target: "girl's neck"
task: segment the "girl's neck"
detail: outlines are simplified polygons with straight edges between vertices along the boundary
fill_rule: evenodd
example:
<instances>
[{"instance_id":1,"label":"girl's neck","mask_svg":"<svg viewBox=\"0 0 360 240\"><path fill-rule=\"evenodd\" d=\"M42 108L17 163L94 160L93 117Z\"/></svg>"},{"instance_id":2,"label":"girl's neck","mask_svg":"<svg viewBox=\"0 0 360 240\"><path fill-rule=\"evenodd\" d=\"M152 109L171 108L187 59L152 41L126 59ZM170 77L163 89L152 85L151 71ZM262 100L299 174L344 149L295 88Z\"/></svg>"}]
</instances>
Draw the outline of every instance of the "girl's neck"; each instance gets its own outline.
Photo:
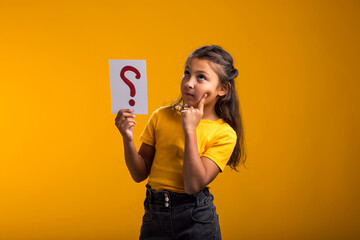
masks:
<instances>
[{"instance_id":1,"label":"girl's neck","mask_svg":"<svg viewBox=\"0 0 360 240\"><path fill-rule=\"evenodd\" d=\"M216 114L215 109L214 107L204 107L204 111L202 119L206 120L210 120L215 121L219 119L219 116Z\"/></svg>"}]
</instances>

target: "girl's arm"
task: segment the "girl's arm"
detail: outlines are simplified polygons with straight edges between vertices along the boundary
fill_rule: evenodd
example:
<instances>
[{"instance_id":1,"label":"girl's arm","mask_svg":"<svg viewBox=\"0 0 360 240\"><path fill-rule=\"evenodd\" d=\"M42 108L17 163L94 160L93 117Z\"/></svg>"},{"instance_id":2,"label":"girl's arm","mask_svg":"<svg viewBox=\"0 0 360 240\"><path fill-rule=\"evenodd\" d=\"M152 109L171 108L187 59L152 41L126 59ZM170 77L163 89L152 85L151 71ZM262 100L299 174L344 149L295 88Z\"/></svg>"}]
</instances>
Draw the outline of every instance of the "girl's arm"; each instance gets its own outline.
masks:
<instances>
[{"instance_id":1,"label":"girl's arm","mask_svg":"<svg viewBox=\"0 0 360 240\"><path fill-rule=\"evenodd\" d=\"M185 135L185 146L183 168L183 178L184 182L185 192L189 194L193 194L201 190L212 181L213 181L220 171L219 167L211 160L208 158L199 156L196 132L186 132Z\"/></svg>"},{"instance_id":2,"label":"girl's arm","mask_svg":"<svg viewBox=\"0 0 360 240\"><path fill-rule=\"evenodd\" d=\"M118 128L123 137L124 150L125 154L125 161L130 173L132 177L135 182L140 182L146 179L149 175L155 151L154 147L144 143L143 142L140 148L138 153L133 140L133 129L136 123L134 119L135 116L130 109L123 109L125 110L120 110L115 120L115 124Z\"/></svg>"},{"instance_id":3,"label":"girl's arm","mask_svg":"<svg viewBox=\"0 0 360 240\"><path fill-rule=\"evenodd\" d=\"M132 177L135 182L141 182L144 180L149 176L152 163L155 152L155 148L154 147L144 143L143 142L139 150L139 152L137 152L135 146L133 142L128 142L124 141L125 161L129 171Z\"/></svg>"},{"instance_id":4,"label":"girl's arm","mask_svg":"<svg viewBox=\"0 0 360 240\"><path fill-rule=\"evenodd\" d=\"M191 107L182 112L182 120L185 137L184 159L183 164L183 178L184 182L185 192L189 194L193 194L201 190L213 180L214 180L217 175L220 171L219 167L211 160L205 157L200 157L198 150L197 137L196 133L196 129L203 115L204 103L205 103L206 95L199 101L198 108Z\"/></svg>"}]
</instances>

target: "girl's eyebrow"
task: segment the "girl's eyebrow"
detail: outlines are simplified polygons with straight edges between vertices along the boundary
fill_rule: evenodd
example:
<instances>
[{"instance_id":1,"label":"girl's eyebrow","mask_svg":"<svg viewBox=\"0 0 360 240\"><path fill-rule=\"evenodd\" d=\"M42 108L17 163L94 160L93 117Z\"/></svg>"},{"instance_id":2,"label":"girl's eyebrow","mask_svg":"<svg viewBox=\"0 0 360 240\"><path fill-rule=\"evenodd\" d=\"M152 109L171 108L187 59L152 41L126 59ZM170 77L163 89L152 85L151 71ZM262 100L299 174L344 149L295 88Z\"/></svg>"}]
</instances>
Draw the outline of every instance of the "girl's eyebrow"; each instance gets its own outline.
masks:
<instances>
[{"instance_id":1,"label":"girl's eyebrow","mask_svg":"<svg viewBox=\"0 0 360 240\"><path fill-rule=\"evenodd\" d=\"M202 73L208 75L210 75L205 71L200 70L195 72L196 73ZM185 69L187 69L191 70L191 68L187 65L186 64Z\"/></svg>"},{"instance_id":2,"label":"girl's eyebrow","mask_svg":"<svg viewBox=\"0 0 360 240\"><path fill-rule=\"evenodd\" d=\"M200 73L204 74L209 75L206 71L198 70L200 71L196 71L196 73Z\"/></svg>"}]
</instances>

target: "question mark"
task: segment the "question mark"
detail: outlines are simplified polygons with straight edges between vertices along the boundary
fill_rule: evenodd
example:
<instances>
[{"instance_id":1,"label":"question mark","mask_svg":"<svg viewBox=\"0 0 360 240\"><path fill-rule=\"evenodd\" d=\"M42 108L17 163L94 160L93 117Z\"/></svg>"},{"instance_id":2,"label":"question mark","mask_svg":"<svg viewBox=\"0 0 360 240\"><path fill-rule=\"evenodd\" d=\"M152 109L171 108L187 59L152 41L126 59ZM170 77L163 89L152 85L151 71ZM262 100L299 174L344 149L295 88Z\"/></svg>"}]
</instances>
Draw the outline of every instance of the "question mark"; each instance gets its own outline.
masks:
<instances>
[{"instance_id":1,"label":"question mark","mask_svg":"<svg viewBox=\"0 0 360 240\"><path fill-rule=\"evenodd\" d=\"M130 71L134 72L136 74L135 78L138 79L142 76L141 75L139 71L135 68L131 66L127 66L123 67L120 73L121 80L122 79L125 83L125 84L129 86L130 90L130 96L133 97L135 96L136 92L136 90L132 82L128 80L125 76L125 72ZM130 106L134 106L135 104L135 102L132 98L129 102Z\"/></svg>"}]
</instances>

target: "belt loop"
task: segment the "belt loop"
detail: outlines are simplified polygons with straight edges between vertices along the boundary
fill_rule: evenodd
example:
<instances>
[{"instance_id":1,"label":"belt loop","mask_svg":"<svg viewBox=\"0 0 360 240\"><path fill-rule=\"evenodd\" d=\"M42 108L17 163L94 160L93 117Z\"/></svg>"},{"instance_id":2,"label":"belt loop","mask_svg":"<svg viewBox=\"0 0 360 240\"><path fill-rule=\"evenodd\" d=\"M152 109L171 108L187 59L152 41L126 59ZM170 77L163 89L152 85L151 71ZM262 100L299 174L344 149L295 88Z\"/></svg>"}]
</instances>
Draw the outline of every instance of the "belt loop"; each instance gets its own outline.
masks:
<instances>
[{"instance_id":1,"label":"belt loop","mask_svg":"<svg viewBox=\"0 0 360 240\"><path fill-rule=\"evenodd\" d=\"M202 201L201 194L204 192L202 190L198 192L193 195L195 197L196 201L196 205L199 206L201 203L201 199Z\"/></svg>"},{"instance_id":2,"label":"belt loop","mask_svg":"<svg viewBox=\"0 0 360 240\"><path fill-rule=\"evenodd\" d=\"M207 187L205 187L205 188L195 194L194 195L195 199L196 197L196 204L199 205L203 204L204 200L209 196L209 191Z\"/></svg>"},{"instance_id":3,"label":"belt loop","mask_svg":"<svg viewBox=\"0 0 360 240\"><path fill-rule=\"evenodd\" d=\"M149 184L146 184L147 191L149 200L149 204L151 204L151 199L152 201L151 196L151 188Z\"/></svg>"}]
</instances>

